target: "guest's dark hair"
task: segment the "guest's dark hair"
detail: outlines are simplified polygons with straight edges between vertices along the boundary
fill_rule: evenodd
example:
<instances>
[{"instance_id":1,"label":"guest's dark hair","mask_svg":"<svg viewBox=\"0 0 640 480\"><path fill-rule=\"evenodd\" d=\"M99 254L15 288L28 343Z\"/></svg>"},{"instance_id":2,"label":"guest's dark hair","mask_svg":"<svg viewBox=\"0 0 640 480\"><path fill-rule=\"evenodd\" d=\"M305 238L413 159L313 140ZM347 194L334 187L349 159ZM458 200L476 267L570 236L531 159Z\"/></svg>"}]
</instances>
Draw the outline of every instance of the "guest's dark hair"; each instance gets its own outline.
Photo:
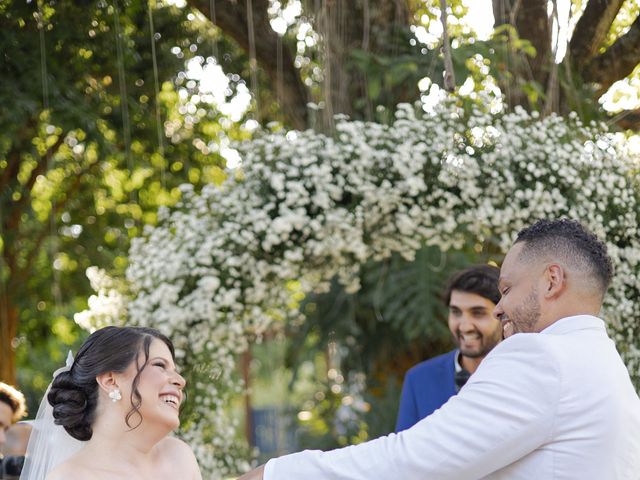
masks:
<instances>
[{"instance_id":1,"label":"guest's dark hair","mask_svg":"<svg viewBox=\"0 0 640 480\"><path fill-rule=\"evenodd\" d=\"M579 222L571 219L543 219L523 229L519 232L515 243L524 243L520 256L524 258L528 256L535 257L544 256L563 259L566 263L583 272L584 276L595 279L600 293L604 296L613 275L613 267L605 244Z\"/></svg>"},{"instance_id":2,"label":"guest's dark hair","mask_svg":"<svg viewBox=\"0 0 640 480\"><path fill-rule=\"evenodd\" d=\"M131 386L131 400L132 408L126 416L126 424L131 428L137 428L143 420L140 410L142 398L137 388L140 376L148 361L150 345L154 339L160 339L169 349L173 359L175 355L174 346L168 338L155 329L140 327L117 327L109 326L96 331L88 337L79 350L70 370L58 374L53 381L47 399L52 406L55 423L64 427L71 436L82 441L88 441L92 436L99 389L96 377L107 372L121 373L134 362L138 369ZM134 414L140 418L136 426L131 426L129 421ZM144 362L140 365L139 360L141 353L144 353Z\"/></svg>"},{"instance_id":3,"label":"guest's dark hair","mask_svg":"<svg viewBox=\"0 0 640 480\"><path fill-rule=\"evenodd\" d=\"M470 267L454 274L449 280L443 295L444 304L448 306L450 302L452 291L456 290L468 293L473 293L478 295L491 301L496 305L500 299L500 294L498 288L498 283L500 271L498 267L486 264L481 264Z\"/></svg>"}]
</instances>

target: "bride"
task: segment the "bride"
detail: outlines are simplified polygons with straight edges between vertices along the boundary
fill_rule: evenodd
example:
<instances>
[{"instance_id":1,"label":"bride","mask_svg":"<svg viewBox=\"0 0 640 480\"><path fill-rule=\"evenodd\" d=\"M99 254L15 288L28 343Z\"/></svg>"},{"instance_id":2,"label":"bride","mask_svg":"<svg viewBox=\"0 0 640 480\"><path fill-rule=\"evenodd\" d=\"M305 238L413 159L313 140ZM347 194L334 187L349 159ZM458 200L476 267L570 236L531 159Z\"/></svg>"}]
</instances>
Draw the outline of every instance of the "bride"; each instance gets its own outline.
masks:
<instances>
[{"instance_id":1,"label":"bride","mask_svg":"<svg viewBox=\"0 0 640 480\"><path fill-rule=\"evenodd\" d=\"M185 381L176 370L173 345L169 339L154 329L130 327L106 327L95 332L85 341L74 360L54 378L42 407L51 412L57 426L46 426L38 432L42 419L36 421L34 438L30 441L25 468L20 480L104 480L128 478L145 479L170 479L201 480L201 474L195 457L188 445L168 434L179 427L179 409L182 401Z\"/></svg>"}]
</instances>

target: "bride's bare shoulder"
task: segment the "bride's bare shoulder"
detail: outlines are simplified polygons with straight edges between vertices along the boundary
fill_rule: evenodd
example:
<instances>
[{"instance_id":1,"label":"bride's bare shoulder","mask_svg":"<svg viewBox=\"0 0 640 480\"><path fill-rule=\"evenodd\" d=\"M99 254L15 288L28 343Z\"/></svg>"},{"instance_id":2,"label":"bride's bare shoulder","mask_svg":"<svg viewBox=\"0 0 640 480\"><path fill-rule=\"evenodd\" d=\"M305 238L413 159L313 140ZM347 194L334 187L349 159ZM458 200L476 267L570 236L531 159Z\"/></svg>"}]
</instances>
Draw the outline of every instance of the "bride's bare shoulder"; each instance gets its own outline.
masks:
<instances>
[{"instance_id":1,"label":"bride's bare shoulder","mask_svg":"<svg viewBox=\"0 0 640 480\"><path fill-rule=\"evenodd\" d=\"M46 480L90 480L94 478L93 474L81 465L72 460L68 460L57 466L47 475Z\"/></svg>"},{"instance_id":2,"label":"bride's bare shoulder","mask_svg":"<svg viewBox=\"0 0 640 480\"><path fill-rule=\"evenodd\" d=\"M168 436L164 438L158 445L158 451L164 458L172 458L180 462L184 465L192 464L196 462L194 453L189 445L182 440L175 437Z\"/></svg>"},{"instance_id":3,"label":"bride's bare shoulder","mask_svg":"<svg viewBox=\"0 0 640 480\"><path fill-rule=\"evenodd\" d=\"M191 455L193 454L190 446L182 440L176 437L168 436L163 439L159 442L158 447L159 451L165 453L170 452L176 455Z\"/></svg>"},{"instance_id":4,"label":"bride's bare shoulder","mask_svg":"<svg viewBox=\"0 0 640 480\"><path fill-rule=\"evenodd\" d=\"M187 474L185 478L201 478L198 464L195 456L190 446L183 441L175 437L166 437L158 444L157 448L161 458L171 458L172 467L176 467L182 472Z\"/></svg>"}]
</instances>

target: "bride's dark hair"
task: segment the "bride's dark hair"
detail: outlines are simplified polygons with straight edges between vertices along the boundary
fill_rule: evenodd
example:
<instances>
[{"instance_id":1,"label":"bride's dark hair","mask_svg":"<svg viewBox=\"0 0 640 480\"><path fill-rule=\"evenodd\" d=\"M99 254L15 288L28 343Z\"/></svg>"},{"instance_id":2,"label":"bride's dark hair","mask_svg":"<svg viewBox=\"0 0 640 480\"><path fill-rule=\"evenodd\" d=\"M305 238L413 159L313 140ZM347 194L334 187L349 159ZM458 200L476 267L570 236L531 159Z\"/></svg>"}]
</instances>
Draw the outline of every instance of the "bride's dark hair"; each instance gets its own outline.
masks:
<instances>
[{"instance_id":1,"label":"bride's dark hair","mask_svg":"<svg viewBox=\"0 0 640 480\"><path fill-rule=\"evenodd\" d=\"M160 339L169 349L175 361L175 353L172 341L155 329L142 327L116 327L110 326L96 331L88 337L79 350L70 370L58 374L52 383L47 399L52 406L55 423L64 427L71 436L82 441L88 441L92 436L99 389L96 377L107 372L121 373L134 362L139 368L131 386L131 400L132 408L126 416L126 424L131 428L137 428L143 420L139 410L143 399L138 390L139 378L148 361L150 345L154 339ZM134 414L140 418L136 426L131 426L129 421ZM144 352L144 360L141 367L138 359Z\"/></svg>"}]
</instances>

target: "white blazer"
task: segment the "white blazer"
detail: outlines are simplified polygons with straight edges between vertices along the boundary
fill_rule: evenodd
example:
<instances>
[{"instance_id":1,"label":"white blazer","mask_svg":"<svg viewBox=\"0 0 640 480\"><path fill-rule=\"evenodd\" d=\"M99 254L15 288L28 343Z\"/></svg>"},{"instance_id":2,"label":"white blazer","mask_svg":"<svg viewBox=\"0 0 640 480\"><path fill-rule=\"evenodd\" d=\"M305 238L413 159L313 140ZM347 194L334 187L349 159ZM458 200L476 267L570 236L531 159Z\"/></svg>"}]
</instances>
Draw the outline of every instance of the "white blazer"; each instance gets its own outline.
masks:
<instances>
[{"instance_id":1,"label":"white blazer","mask_svg":"<svg viewBox=\"0 0 640 480\"><path fill-rule=\"evenodd\" d=\"M452 397L446 404L408 430L361 444L327 452L306 451L270 460L265 467L264 480L606 480L640 480L640 400L632 385L627 371L600 318L582 315L559 320L540 333L522 333L511 336L493 349L457 396Z\"/></svg>"}]
</instances>

